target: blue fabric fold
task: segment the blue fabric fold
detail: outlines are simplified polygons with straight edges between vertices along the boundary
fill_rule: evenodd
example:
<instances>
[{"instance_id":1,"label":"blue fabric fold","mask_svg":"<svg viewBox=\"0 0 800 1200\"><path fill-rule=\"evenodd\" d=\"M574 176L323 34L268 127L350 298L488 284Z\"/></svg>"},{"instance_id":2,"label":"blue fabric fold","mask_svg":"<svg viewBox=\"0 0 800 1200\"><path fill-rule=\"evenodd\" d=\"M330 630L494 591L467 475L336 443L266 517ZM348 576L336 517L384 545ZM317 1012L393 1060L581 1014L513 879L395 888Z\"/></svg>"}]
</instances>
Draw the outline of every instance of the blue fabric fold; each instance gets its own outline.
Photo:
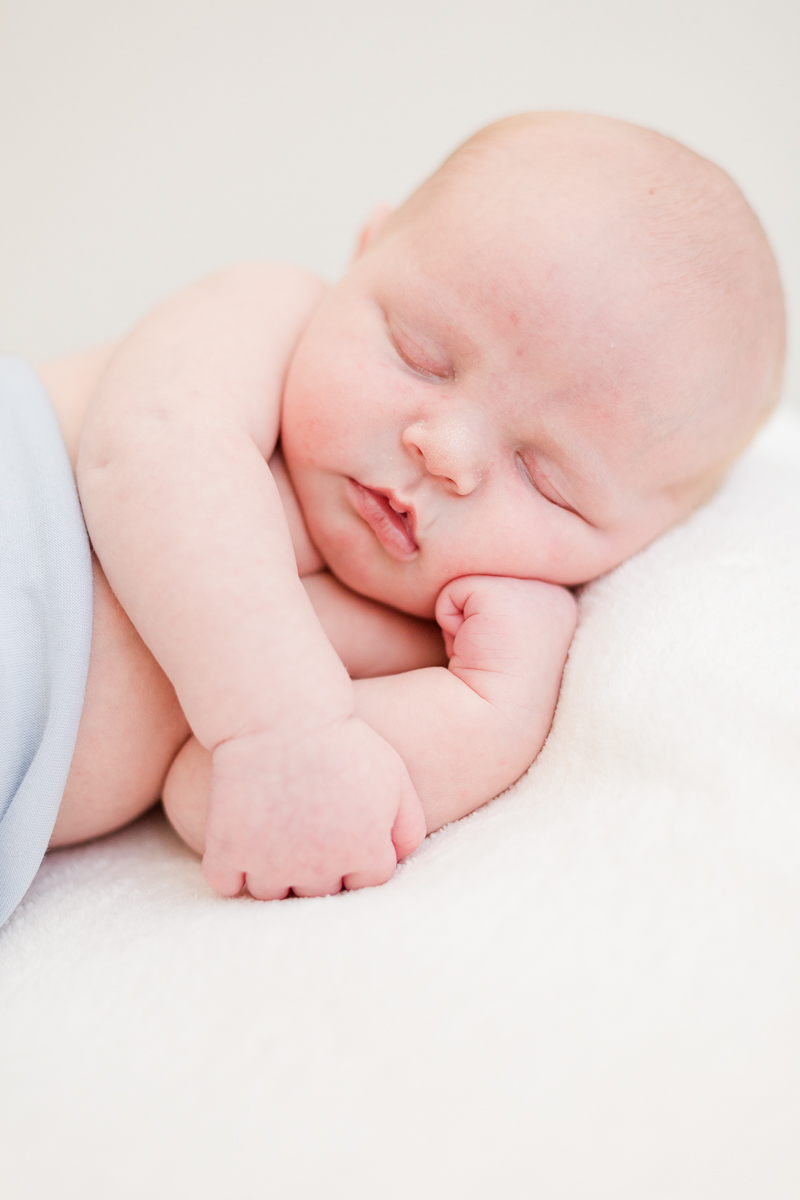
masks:
<instances>
[{"instance_id":1,"label":"blue fabric fold","mask_svg":"<svg viewBox=\"0 0 800 1200\"><path fill-rule=\"evenodd\" d=\"M40 379L24 360L4 357L0 362L0 926L14 911L32 882L47 849L74 752L86 684L92 630L92 581L90 548L69 458L55 413Z\"/></svg>"}]
</instances>

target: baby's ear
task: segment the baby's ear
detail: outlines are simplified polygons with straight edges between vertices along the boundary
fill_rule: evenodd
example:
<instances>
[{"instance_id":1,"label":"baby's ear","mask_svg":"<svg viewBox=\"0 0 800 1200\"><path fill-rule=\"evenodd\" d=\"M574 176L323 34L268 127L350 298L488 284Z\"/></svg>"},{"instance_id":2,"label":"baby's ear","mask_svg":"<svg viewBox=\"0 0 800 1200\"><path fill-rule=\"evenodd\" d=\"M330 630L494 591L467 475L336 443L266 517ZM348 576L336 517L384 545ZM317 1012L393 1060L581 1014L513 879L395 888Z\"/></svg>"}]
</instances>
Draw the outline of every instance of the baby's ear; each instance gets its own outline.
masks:
<instances>
[{"instance_id":1,"label":"baby's ear","mask_svg":"<svg viewBox=\"0 0 800 1200\"><path fill-rule=\"evenodd\" d=\"M381 203L375 206L369 219L360 232L354 257L357 260L379 234L394 211L394 207L385 203Z\"/></svg>"}]
</instances>

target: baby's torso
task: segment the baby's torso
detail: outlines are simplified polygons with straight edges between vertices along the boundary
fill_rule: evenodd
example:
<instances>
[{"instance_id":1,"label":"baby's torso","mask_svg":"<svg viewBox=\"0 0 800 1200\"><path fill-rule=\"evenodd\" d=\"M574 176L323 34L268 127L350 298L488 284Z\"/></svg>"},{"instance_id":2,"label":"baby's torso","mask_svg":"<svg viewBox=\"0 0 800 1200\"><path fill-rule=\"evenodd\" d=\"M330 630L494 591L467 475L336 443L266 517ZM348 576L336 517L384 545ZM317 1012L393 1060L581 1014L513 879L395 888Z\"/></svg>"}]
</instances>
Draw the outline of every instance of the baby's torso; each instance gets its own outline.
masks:
<instances>
[{"instance_id":1,"label":"baby's torso","mask_svg":"<svg viewBox=\"0 0 800 1200\"><path fill-rule=\"evenodd\" d=\"M43 382L57 416L74 471L76 466L80 434L88 404L96 385L116 346L112 344L72 356L37 366L36 370Z\"/></svg>"}]
</instances>

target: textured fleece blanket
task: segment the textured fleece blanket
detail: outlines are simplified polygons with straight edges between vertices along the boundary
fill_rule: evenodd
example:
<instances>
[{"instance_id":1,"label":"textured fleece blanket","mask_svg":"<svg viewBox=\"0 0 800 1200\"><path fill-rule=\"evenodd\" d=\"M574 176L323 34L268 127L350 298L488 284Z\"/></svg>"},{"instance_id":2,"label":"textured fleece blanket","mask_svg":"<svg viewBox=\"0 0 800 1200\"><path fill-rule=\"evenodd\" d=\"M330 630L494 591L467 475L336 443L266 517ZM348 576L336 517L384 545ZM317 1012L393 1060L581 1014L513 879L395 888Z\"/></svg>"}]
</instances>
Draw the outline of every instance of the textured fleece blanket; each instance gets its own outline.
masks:
<instances>
[{"instance_id":1,"label":"textured fleece blanket","mask_svg":"<svg viewBox=\"0 0 800 1200\"><path fill-rule=\"evenodd\" d=\"M0 1173L3 1199L279 1197L283 1200L464 1200L492 1197L544 1200L797 1200L800 1179L800 426L786 417L775 420L712 504L586 592L551 737L527 777L484 810L430 838L384 888L319 900L223 901L208 893L197 862L155 813L114 837L48 856L30 893L0 936Z\"/></svg>"}]
</instances>

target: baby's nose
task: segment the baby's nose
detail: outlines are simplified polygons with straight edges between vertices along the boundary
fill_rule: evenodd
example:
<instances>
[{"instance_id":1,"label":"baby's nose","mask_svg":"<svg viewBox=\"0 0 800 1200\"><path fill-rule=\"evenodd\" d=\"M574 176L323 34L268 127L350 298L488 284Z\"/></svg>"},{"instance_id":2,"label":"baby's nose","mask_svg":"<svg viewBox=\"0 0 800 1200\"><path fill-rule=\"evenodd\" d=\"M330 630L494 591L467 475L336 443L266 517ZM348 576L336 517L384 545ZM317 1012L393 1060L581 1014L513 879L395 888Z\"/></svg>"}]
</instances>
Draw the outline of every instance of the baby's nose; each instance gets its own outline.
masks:
<instances>
[{"instance_id":1,"label":"baby's nose","mask_svg":"<svg viewBox=\"0 0 800 1200\"><path fill-rule=\"evenodd\" d=\"M419 421L405 429L402 440L405 446L414 457L421 458L428 473L445 481L457 495L467 495L474 491L480 481L482 470L482 451L480 433L465 421L439 419Z\"/></svg>"}]
</instances>

